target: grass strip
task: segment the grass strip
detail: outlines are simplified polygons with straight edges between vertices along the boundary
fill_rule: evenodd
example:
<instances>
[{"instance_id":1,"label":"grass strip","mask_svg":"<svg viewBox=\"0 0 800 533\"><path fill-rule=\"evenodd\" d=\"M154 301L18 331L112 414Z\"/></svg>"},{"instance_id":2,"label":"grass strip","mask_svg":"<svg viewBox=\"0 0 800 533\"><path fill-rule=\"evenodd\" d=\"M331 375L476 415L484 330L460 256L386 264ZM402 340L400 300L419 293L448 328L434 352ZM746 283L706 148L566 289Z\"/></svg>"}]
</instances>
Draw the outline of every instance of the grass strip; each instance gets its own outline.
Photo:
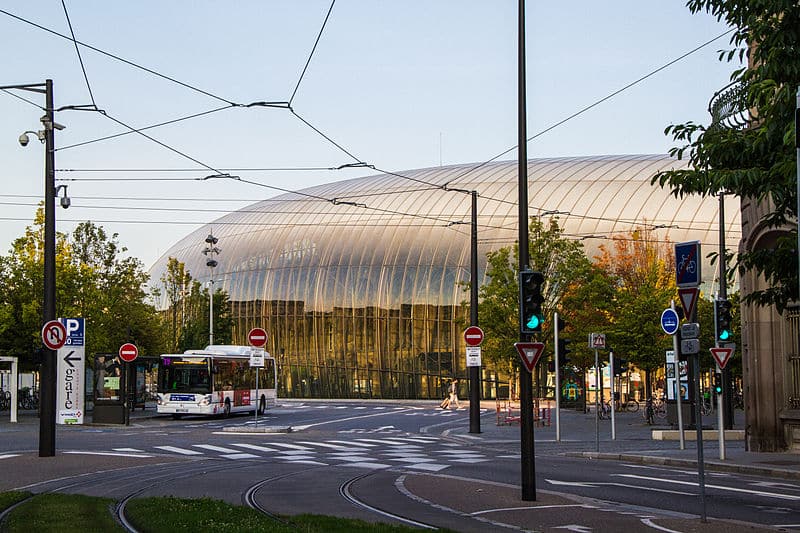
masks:
<instances>
[{"instance_id":1,"label":"grass strip","mask_svg":"<svg viewBox=\"0 0 800 533\"><path fill-rule=\"evenodd\" d=\"M31 493L28 492L12 491L0 493L0 512L5 510L17 503L31 496Z\"/></svg>"},{"instance_id":2,"label":"grass strip","mask_svg":"<svg viewBox=\"0 0 800 533\"><path fill-rule=\"evenodd\" d=\"M121 532L125 530L113 519L114 499L100 498L74 494L51 493L36 495L10 512L6 519L5 530L11 533L50 532L69 533L94 533ZM10 493L2 493L1 497Z\"/></svg>"}]
</instances>

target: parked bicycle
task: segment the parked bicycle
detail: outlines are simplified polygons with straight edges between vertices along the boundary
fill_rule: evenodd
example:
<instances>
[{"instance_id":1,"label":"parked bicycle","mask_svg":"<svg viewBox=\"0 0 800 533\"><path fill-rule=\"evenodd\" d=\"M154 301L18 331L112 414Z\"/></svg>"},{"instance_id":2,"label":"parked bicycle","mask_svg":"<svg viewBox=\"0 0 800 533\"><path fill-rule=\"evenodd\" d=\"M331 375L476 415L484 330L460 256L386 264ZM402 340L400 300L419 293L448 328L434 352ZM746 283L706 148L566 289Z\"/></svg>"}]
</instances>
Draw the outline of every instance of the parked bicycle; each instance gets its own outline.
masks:
<instances>
[{"instance_id":1,"label":"parked bicycle","mask_svg":"<svg viewBox=\"0 0 800 533\"><path fill-rule=\"evenodd\" d=\"M0 411L9 410L11 406L11 392L0 389Z\"/></svg>"},{"instance_id":2,"label":"parked bicycle","mask_svg":"<svg viewBox=\"0 0 800 533\"><path fill-rule=\"evenodd\" d=\"M665 401L661 398L651 397L645 401L645 408L643 411L643 417L648 424L654 424L656 418L663 419L667 416Z\"/></svg>"},{"instance_id":3,"label":"parked bicycle","mask_svg":"<svg viewBox=\"0 0 800 533\"><path fill-rule=\"evenodd\" d=\"M626 402L622 402L618 401L615 403L615 407L618 412L623 411L631 412L635 412L639 411L640 405L638 401L630 397Z\"/></svg>"}]
</instances>

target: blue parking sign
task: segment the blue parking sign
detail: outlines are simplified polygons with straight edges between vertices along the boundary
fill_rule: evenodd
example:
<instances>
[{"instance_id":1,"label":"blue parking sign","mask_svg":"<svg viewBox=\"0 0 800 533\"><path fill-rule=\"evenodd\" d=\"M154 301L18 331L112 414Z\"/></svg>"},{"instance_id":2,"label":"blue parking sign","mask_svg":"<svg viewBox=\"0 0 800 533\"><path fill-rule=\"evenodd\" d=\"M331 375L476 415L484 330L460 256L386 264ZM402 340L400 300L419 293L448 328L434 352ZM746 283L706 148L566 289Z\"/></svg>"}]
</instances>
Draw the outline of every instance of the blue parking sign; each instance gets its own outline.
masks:
<instances>
[{"instance_id":1,"label":"blue parking sign","mask_svg":"<svg viewBox=\"0 0 800 533\"><path fill-rule=\"evenodd\" d=\"M700 241L693 241L675 244L676 274L677 287L695 287L699 285L701 280Z\"/></svg>"}]
</instances>

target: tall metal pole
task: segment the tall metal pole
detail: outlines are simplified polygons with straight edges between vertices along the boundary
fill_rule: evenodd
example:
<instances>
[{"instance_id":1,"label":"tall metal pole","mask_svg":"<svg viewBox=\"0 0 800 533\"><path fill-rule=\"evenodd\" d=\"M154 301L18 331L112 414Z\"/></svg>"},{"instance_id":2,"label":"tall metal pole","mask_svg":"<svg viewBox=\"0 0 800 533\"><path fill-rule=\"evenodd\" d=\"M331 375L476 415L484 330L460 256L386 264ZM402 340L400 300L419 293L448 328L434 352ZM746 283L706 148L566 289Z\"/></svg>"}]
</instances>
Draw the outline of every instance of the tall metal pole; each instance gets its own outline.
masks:
<instances>
[{"instance_id":1,"label":"tall metal pole","mask_svg":"<svg viewBox=\"0 0 800 533\"><path fill-rule=\"evenodd\" d=\"M518 191L519 271L525 270L529 264L528 236L527 151L526 110L525 2L525 0L518 0ZM522 501L536 501L534 452L532 374L521 367L520 374L521 485ZM528 341L527 335L520 333L520 342Z\"/></svg>"},{"instance_id":2,"label":"tall metal pole","mask_svg":"<svg viewBox=\"0 0 800 533\"><path fill-rule=\"evenodd\" d=\"M211 272L209 294L209 306L210 310L209 319L209 344L212 345L214 344L213 326L213 303L214 289L213 268L211 268Z\"/></svg>"},{"instance_id":3,"label":"tall metal pole","mask_svg":"<svg viewBox=\"0 0 800 533\"><path fill-rule=\"evenodd\" d=\"M560 351L559 341L560 335L558 323L559 323L559 314L555 311L553 317L554 330L555 366L554 364L555 380L555 388L554 392L555 400L555 436L556 442L560 442L561 438L560 429L560 405L561 383L560 368L562 355Z\"/></svg>"},{"instance_id":4,"label":"tall metal pole","mask_svg":"<svg viewBox=\"0 0 800 533\"><path fill-rule=\"evenodd\" d=\"M43 324L56 319L56 280L55 257L55 196L54 123L53 82L48 78L45 83L46 113L43 121L45 134L45 177L44 181L45 213L44 242L44 285ZM41 402L39 457L50 457L55 455L55 424L56 400L55 351L45 347L43 353L41 385L40 398Z\"/></svg>"},{"instance_id":5,"label":"tall metal pole","mask_svg":"<svg viewBox=\"0 0 800 533\"><path fill-rule=\"evenodd\" d=\"M724 192L720 191L719 198L719 299L727 300L727 269L725 239ZM732 398L730 392L730 382L731 378L730 369L721 370L723 387L722 396L722 401L718 403L722 406L722 416L718 417L724 422L720 426L720 434L724 435L723 429L732 429L734 424ZM719 338L717 331L715 345L720 346ZM715 329L716 327L716 317L715 319Z\"/></svg>"},{"instance_id":6,"label":"tall metal pole","mask_svg":"<svg viewBox=\"0 0 800 533\"><path fill-rule=\"evenodd\" d=\"M478 277L477 206L477 191L472 190L471 195L471 244L470 267L470 321L472 326L478 326ZM470 386L469 390L470 408L470 426L469 433L481 433L480 422L480 403L481 395L480 384L481 366L471 366L469 372Z\"/></svg>"}]
</instances>

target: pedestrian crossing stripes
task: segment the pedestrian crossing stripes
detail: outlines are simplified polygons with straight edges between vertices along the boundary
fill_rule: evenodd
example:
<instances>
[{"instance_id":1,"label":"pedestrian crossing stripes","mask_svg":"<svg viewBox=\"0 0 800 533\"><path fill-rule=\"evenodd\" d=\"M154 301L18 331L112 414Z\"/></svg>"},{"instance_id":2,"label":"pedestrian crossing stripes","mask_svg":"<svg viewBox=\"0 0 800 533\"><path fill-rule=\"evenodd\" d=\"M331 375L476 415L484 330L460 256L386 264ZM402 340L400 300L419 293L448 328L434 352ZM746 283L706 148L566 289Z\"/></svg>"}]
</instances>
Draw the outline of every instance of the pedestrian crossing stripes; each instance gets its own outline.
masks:
<instances>
[{"instance_id":1,"label":"pedestrian crossing stripes","mask_svg":"<svg viewBox=\"0 0 800 533\"><path fill-rule=\"evenodd\" d=\"M247 460L270 459L286 463L319 466L340 466L378 470L390 468L402 468L427 472L437 472L457 464L474 464L491 461L488 457L479 452L461 448L456 444L444 442L434 437L416 436L393 436L389 438L355 438L351 440L340 440L252 443L235 442L190 444L184 447L165 445L151 447L164 453L198 458L217 457L232 460ZM147 454L147 449L133 448L115 448L114 453ZM441 448L434 450L426 450L425 446L435 444Z\"/></svg>"}]
</instances>

